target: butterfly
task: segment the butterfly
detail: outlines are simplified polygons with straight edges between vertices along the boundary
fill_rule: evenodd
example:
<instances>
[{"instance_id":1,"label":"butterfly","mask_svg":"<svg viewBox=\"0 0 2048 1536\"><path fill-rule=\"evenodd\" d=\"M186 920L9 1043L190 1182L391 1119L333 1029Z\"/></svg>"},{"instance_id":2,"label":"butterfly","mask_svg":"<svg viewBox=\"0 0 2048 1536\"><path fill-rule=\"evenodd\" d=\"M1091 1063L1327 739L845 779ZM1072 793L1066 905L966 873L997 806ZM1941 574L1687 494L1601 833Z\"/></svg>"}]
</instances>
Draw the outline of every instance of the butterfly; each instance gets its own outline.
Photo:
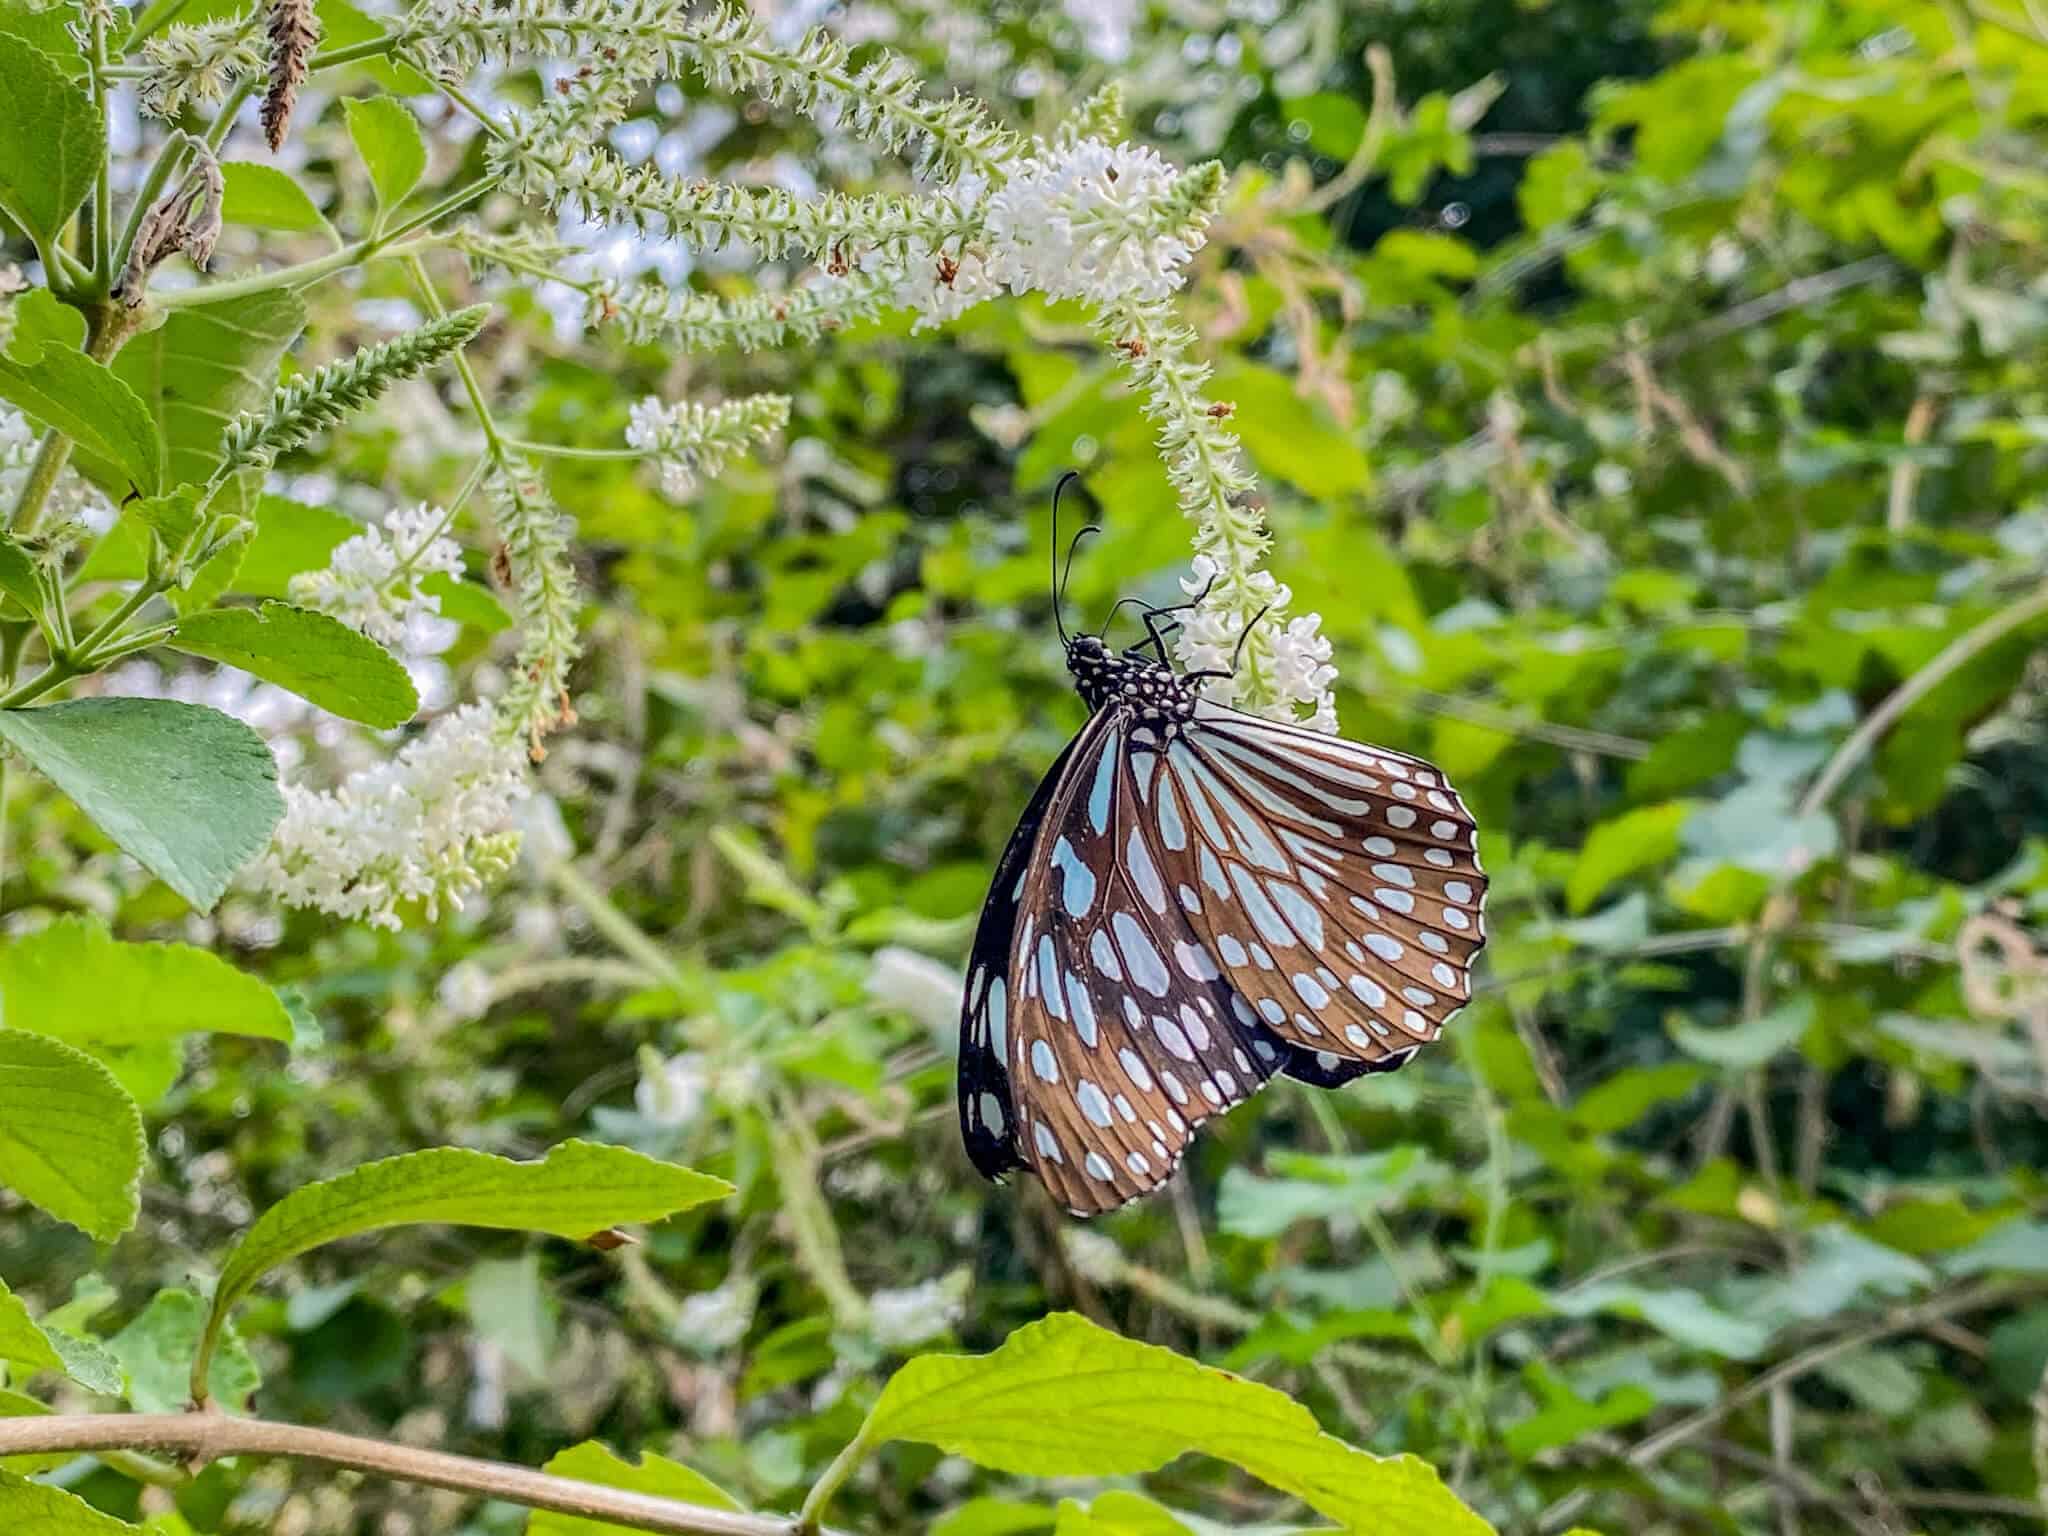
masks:
<instances>
[{"instance_id":1,"label":"butterfly","mask_svg":"<svg viewBox=\"0 0 2048 1536\"><path fill-rule=\"evenodd\" d=\"M1026 1168L1075 1216L1102 1214L1159 1188L1175 1174L1198 1127L1247 1099L1277 1073L1324 1088L1404 1065L1469 998L1472 963L1485 941L1476 824L1445 776L1426 760L1230 709L1202 697L1200 683L1225 671L1175 672L1158 623L1200 602L1144 610L1148 642L1118 653L1095 633L1066 634L1058 608L1054 607L1070 673L1091 716L1038 786L999 860L975 935L964 998L957 1092L963 1139L974 1166L991 1181Z\"/></svg>"}]
</instances>

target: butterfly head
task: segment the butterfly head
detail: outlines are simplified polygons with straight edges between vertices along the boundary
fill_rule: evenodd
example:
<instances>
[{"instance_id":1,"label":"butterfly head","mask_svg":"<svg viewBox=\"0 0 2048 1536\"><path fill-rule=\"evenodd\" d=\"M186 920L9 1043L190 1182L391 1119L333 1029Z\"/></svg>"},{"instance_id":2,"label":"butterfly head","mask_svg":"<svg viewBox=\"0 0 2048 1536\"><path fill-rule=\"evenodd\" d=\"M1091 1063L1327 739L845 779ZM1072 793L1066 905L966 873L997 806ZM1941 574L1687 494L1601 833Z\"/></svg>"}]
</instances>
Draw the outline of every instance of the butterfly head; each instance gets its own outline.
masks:
<instances>
[{"instance_id":1,"label":"butterfly head","mask_svg":"<svg viewBox=\"0 0 2048 1536\"><path fill-rule=\"evenodd\" d=\"M1100 637L1082 632L1068 640L1066 658L1078 692L1091 711L1118 706L1143 723L1169 725L1193 718L1196 696L1194 687L1167 667L1138 656L1120 654L1110 649Z\"/></svg>"}]
</instances>

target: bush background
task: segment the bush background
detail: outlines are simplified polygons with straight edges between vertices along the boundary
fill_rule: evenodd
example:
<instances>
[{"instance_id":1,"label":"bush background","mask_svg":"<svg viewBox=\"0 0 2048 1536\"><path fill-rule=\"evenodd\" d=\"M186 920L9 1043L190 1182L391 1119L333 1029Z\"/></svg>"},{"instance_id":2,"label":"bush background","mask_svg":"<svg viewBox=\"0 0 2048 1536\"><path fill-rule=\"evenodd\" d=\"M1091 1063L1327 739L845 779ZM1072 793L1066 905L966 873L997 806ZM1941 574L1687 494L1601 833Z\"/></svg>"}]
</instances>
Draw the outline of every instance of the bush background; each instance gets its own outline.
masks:
<instances>
[{"instance_id":1,"label":"bush background","mask_svg":"<svg viewBox=\"0 0 2048 1536\"><path fill-rule=\"evenodd\" d=\"M865 5L832 14L1035 129L1114 76L1144 140L1235 173L1184 300L1261 479L1276 572L1335 642L1344 733L1431 757L1474 806L1493 883L1485 989L1433 1053L1331 1097L1279 1084L1203 1136L1180 1191L1074 1234L1031 1188L986 1189L957 1146L946 998L885 945L958 966L996 854L1038 775L1079 723L1045 603L1048 492L1061 469L1081 469L1106 529L1075 566L1073 613L1174 592L1188 537L1135 404L1075 310L989 305L929 336L884 321L748 360L674 356L562 323L532 288L436 269L500 308L477 365L538 438L609 447L637 397L776 387L796 398L783 452L672 504L630 464L551 460L550 487L581 522L590 647L520 868L458 917L392 935L232 900L197 920L18 767L6 808L8 921L95 911L128 936L201 941L297 997L302 1048L213 1040L153 1107L144 1225L105 1262L79 1234L0 1203L0 1278L110 1335L164 1286L199 1284L252 1213L309 1180L390 1151L452 1142L528 1156L572 1134L629 1143L732 1178L741 1197L658 1229L624 1257L432 1228L315 1256L243 1313L265 1412L536 1464L575 1439L672 1452L762 1507L798 1497L912 1345L987 1346L1058 1305L1284 1387L1356 1444L1426 1456L1502 1530L1560 1529L1582 1490L1607 1529L1977 1531L2038 1522L2048 1270L2041 1167L2048 999L2030 931L2044 892L2043 558L2048 558L2048 16L1999 4L1816 3L1075 4ZM497 1533L519 1517L434 1495L253 1463L213 1467L174 1499L196 1532ZM279 491L311 503L445 495L473 432L447 382L416 384L280 468ZM711 173L811 174L841 152L806 125L678 84L651 93L617 142ZM1051 1527L1055 1495L901 1447L845 1497L844 1524L960 1535ZM417 315L401 271L316 289L308 365ZM364 82L346 73L308 88L292 173L327 208L362 198L334 97ZM1189 1523L1297 1524L1298 1505L1189 1461L1148 1484ZM1966 653L1863 755L1851 733L1958 640ZM419 97L437 169L475 155L458 117ZM100 1471L79 1487L132 1515L135 1485ZM747 264L708 260L691 281L743 291ZM675 1056L681 1101L638 1084ZM230 228L224 255L291 240Z\"/></svg>"}]
</instances>

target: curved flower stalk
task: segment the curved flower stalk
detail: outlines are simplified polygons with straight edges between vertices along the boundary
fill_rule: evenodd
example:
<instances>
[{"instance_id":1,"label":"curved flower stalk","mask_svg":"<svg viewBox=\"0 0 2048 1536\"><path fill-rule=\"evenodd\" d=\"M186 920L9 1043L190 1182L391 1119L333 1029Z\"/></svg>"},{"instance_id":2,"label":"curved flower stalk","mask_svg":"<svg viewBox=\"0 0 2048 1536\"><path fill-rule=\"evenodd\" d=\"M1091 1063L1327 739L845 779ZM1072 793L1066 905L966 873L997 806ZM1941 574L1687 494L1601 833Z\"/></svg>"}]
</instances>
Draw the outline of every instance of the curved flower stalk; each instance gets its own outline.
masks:
<instances>
[{"instance_id":1,"label":"curved flower stalk","mask_svg":"<svg viewBox=\"0 0 2048 1536\"><path fill-rule=\"evenodd\" d=\"M1123 115L1120 91L1100 91L1046 141L966 128L931 138L926 168L953 167L952 179L932 190L858 197L682 180L619 159L592 126L617 120L638 82L688 67L723 88L758 88L895 148L927 118L897 65L886 59L868 67L852 95L837 43L809 41L767 63L758 26L728 11L694 23L663 0L633 0L572 10L555 0L515 0L505 7L415 10L409 47L444 68L488 58L603 50L564 97L509 116L490 152L506 186L551 209L568 209L595 223L661 230L711 250L740 243L769 260L805 255L824 272L794 289L739 299L587 284L592 319L619 321L634 339L669 336L689 349L772 346L890 308L911 309L921 330L1004 294L1078 300L1095 309L1099 336L1132 369L1182 508L1196 524L1193 591L1203 598L1177 645L1187 665L1227 667L1246 625L1265 614L1246 643L1238 676L1212 683L1212 692L1259 711L1334 730L1329 646L1315 618L1288 619L1288 591L1261 568L1268 540L1258 515L1241 503L1252 487L1224 406L1201 394L1208 375L1171 303L1223 197L1224 171L1213 163L1181 171L1147 148L1111 141Z\"/></svg>"}]
</instances>

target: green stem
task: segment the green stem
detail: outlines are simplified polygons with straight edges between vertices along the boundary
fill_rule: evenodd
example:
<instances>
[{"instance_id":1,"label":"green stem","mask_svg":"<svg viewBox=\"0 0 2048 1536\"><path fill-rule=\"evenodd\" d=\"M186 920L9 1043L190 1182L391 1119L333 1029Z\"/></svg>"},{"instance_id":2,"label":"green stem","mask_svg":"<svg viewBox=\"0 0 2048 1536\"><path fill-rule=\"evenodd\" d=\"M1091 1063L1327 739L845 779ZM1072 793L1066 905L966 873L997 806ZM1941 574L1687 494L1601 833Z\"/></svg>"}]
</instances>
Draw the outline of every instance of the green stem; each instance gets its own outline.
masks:
<instances>
[{"instance_id":1,"label":"green stem","mask_svg":"<svg viewBox=\"0 0 2048 1536\"><path fill-rule=\"evenodd\" d=\"M542 443L518 439L508 439L504 446L522 454L583 460L642 460L648 457L647 452L632 448L594 448Z\"/></svg>"},{"instance_id":2,"label":"green stem","mask_svg":"<svg viewBox=\"0 0 2048 1536\"><path fill-rule=\"evenodd\" d=\"M390 54L398 49L400 38L387 34L376 38L315 53L307 63L309 72L337 67L361 60Z\"/></svg>"},{"instance_id":3,"label":"green stem","mask_svg":"<svg viewBox=\"0 0 2048 1536\"><path fill-rule=\"evenodd\" d=\"M394 250L409 236L475 200L496 184L496 178L483 176L395 228L344 247L325 256L244 278L204 285L152 296L152 302L162 309L197 307L233 301L281 289L296 289L385 253L404 257L433 241L422 240Z\"/></svg>"},{"instance_id":4,"label":"green stem","mask_svg":"<svg viewBox=\"0 0 2048 1536\"><path fill-rule=\"evenodd\" d=\"M167 585L161 579L153 578L141 582L109 617L88 634L78 645L75 653L82 670L96 670L102 659L101 648L117 638L122 627Z\"/></svg>"},{"instance_id":5,"label":"green stem","mask_svg":"<svg viewBox=\"0 0 2048 1536\"><path fill-rule=\"evenodd\" d=\"M0 697L0 710L16 708L29 703L60 686L83 671L72 657L66 656L55 660L35 677Z\"/></svg>"},{"instance_id":6,"label":"green stem","mask_svg":"<svg viewBox=\"0 0 2048 1536\"><path fill-rule=\"evenodd\" d=\"M687 992L688 981L672 957L613 904L607 896L566 860L554 865L547 874L563 895L584 912L596 930L626 957L639 963L673 990Z\"/></svg>"},{"instance_id":7,"label":"green stem","mask_svg":"<svg viewBox=\"0 0 2048 1536\"><path fill-rule=\"evenodd\" d=\"M95 295L106 295L114 281L110 156L103 148L95 175L93 191L91 245ZM105 32L105 11L98 7L88 7L90 29L88 59L89 84L95 109L103 122L106 115L106 89L105 72L110 63Z\"/></svg>"},{"instance_id":8,"label":"green stem","mask_svg":"<svg viewBox=\"0 0 2048 1536\"><path fill-rule=\"evenodd\" d=\"M489 136L502 140L505 136L505 131L488 110L460 87L451 82L435 81L437 89L469 114Z\"/></svg>"},{"instance_id":9,"label":"green stem","mask_svg":"<svg viewBox=\"0 0 2048 1536\"><path fill-rule=\"evenodd\" d=\"M818 1536L826 1510L832 1499L864 1461L871 1447L868 1425L864 1424L861 1430L831 1462L808 1493L799 1513L796 1528L798 1536Z\"/></svg>"},{"instance_id":10,"label":"green stem","mask_svg":"<svg viewBox=\"0 0 2048 1536\"><path fill-rule=\"evenodd\" d=\"M455 367L493 456L501 461L507 456L507 442L499 430L490 411L484 391L464 351L458 350L452 355ZM423 264L416 255L408 254L404 259L431 317L438 319L446 316L446 309Z\"/></svg>"}]
</instances>

